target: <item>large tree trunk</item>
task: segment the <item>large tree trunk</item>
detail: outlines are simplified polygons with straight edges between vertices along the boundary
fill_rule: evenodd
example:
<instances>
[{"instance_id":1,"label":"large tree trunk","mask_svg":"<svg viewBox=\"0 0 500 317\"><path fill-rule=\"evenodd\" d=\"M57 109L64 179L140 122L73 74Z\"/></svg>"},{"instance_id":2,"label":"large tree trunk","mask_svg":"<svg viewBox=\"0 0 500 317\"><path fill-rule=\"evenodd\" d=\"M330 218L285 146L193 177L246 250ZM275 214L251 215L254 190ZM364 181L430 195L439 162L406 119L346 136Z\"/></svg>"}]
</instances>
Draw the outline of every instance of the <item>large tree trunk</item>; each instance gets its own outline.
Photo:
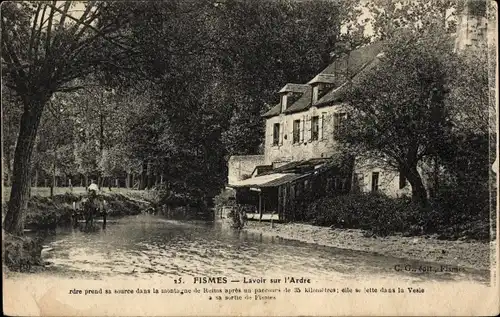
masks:
<instances>
[{"instance_id":1,"label":"large tree trunk","mask_svg":"<svg viewBox=\"0 0 500 317\"><path fill-rule=\"evenodd\" d=\"M11 177L12 173L11 164L10 154L4 153L3 168L5 168L6 173L6 177L3 181L4 186L10 186L11 182Z\"/></svg>"},{"instance_id":2,"label":"large tree trunk","mask_svg":"<svg viewBox=\"0 0 500 317\"><path fill-rule=\"evenodd\" d=\"M416 166L404 170L406 175L406 176L411 186L412 190L412 200L418 203L425 208L428 204L427 192L422 180L420 173L418 171Z\"/></svg>"},{"instance_id":3,"label":"large tree trunk","mask_svg":"<svg viewBox=\"0 0 500 317\"><path fill-rule=\"evenodd\" d=\"M5 217L4 226L5 230L11 234L22 235L24 230L24 223L31 185L30 180L31 161L37 132L43 110L44 101L38 100L33 100L27 107L21 116L20 127L14 157L12 186L9 203L8 210Z\"/></svg>"}]
</instances>

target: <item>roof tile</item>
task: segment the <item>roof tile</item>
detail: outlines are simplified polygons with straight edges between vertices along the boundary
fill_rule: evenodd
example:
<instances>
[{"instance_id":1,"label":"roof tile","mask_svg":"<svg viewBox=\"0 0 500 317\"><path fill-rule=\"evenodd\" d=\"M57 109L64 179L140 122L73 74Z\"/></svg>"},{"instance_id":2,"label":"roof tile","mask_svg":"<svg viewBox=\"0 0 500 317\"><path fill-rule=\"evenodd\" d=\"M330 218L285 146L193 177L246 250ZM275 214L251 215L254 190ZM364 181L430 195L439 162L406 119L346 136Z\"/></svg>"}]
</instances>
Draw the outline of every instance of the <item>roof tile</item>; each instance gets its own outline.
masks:
<instances>
[{"instance_id":1,"label":"roof tile","mask_svg":"<svg viewBox=\"0 0 500 317\"><path fill-rule=\"evenodd\" d=\"M316 102L313 106L322 106L332 102L341 100L343 95L348 87L346 84L349 76L353 82L357 82L366 74L368 70L373 68L379 61L378 57L384 48L385 41L378 41L359 48L342 57L338 58L321 72L312 79L308 84L311 84L316 82L333 83L338 86L332 89ZM285 114L303 111L310 108L312 99L312 89L310 85L305 89L306 85L296 84L288 84L279 92L285 92L284 89L291 89L292 87L298 89L304 89L305 91L301 97L284 111ZM281 114L281 107L279 103L261 116L269 118Z\"/></svg>"}]
</instances>

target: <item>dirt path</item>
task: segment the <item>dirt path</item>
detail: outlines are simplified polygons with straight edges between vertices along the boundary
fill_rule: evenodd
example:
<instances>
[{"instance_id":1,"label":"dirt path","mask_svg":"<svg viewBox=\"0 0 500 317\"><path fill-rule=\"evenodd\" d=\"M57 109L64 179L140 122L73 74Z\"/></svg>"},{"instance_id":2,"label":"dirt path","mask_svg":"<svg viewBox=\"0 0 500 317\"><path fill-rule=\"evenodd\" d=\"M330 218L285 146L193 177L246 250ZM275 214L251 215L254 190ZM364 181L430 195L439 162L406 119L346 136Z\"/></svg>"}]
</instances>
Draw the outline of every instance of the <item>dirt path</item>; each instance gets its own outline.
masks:
<instances>
[{"instance_id":1,"label":"dirt path","mask_svg":"<svg viewBox=\"0 0 500 317\"><path fill-rule=\"evenodd\" d=\"M254 233L310 243L332 247L359 251L372 252L384 255L415 260L419 260L470 268L474 269L489 270L490 266L490 261L495 259L494 251L496 242L460 241L449 241L441 240L431 237L407 237L399 236L377 237L365 237L362 230L350 229L336 229L305 224L275 224L273 229L269 223L261 223L249 221L246 225L244 230Z\"/></svg>"}]
</instances>

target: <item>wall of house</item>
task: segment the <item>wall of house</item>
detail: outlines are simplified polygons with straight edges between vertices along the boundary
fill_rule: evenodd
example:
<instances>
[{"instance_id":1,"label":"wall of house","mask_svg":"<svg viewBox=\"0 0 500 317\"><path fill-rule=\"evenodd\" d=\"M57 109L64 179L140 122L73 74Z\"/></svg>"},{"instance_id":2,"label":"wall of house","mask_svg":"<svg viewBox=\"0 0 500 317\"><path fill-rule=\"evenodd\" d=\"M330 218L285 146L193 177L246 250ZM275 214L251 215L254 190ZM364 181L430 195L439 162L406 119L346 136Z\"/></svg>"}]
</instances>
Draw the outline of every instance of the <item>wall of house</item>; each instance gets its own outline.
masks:
<instances>
[{"instance_id":1,"label":"wall of house","mask_svg":"<svg viewBox=\"0 0 500 317\"><path fill-rule=\"evenodd\" d=\"M228 162L228 183L230 184L250 177L252 173L256 166L260 165L264 165L264 155L245 155L243 156L231 156Z\"/></svg>"},{"instance_id":2,"label":"wall of house","mask_svg":"<svg viewBox=\"0 0 500 317\"><path fill-rule=\"evenodd\" d=\"M391 197L411 196L411 184L406 180L406 185L402 188L400 188L400 173L396 169L387 166L380 162L373 159L368 159L357 159L355 165L354 170L353 181L358 180L361 192L372 192L372 172L379 172L379 191ZM425 188L427 189L428 195L433 183L432 176L434 171L434 167L428 164L421 162L417 167L422 179Z\"/></svg>"},{"instance_id":3,"label":"wall of house","mask_svg":"<svg viewBox=\"0 0 500 317\"><path fill-rule=\"evenodd\" d=\"M333 114L339 112L343 112L343 108L341 104L331 106L318 108L312 107L307 111L296 113L271 117L266 120L265 155L265 160L266 164L280 165L280 163L287 162L305 160L315 158L328 157L334 154L336 149L336 143L333 133ZM311 140L311 118L314 116L319 116L319 136L318 140ZM300 143L293 143L293 122L296 120L301 120ZM280 130L279 145L273 145L273 133L275 123L280 123Z\"/></svg>"},{"instance_id":4,"label":"wall of house","mask_svg":"<svg viewBox=\"0 0 500 317\"><path fill-rule=\"evenodd\" d=\"M357 182L360 192L367 193L372 191L372 175L375 171L379 173L379 182L378 191L392 197L411 196L411 186L407 180L404 188L400 189L400 176L398 171L385 167L381 167L365 166L356 164L353 177Z\"/></svg>"}]
</instances>

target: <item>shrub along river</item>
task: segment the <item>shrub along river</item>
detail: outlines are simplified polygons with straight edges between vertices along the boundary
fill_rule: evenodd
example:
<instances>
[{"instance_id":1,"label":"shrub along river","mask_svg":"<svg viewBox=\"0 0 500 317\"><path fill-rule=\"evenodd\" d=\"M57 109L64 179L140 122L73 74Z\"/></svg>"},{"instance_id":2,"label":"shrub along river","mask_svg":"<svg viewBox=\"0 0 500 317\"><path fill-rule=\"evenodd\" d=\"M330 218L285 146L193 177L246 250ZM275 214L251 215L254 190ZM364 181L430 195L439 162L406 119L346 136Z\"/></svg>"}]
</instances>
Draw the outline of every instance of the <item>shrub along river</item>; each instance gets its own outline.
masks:
<instances>
[{"instance_id":1,"label":"shrub along river","mask_svg":"<svg viewBox=\"0 0 500 317\"><path fill-rule=\"evenodd\" d=\"M459 272L419 272L405 271L404 267L423 268L431 266L436 269L439 265L415 261L405 260L364 252L353 251L320 246L275 238L234 230L214 222L168 220L160 216L139 215L125 217L109 221L107 229L89 233L69 228L58 228L57 233L46 240L42 253L43 257L49 264L44 274L78 278L104 279L111 277L138 279L151 279L168 276L223 276L236 279L266 277L300 276L314 278L321 277L322 281L359 280L370 278L394 279L412 281L471 281L483 283L489 283L489 272L485 271L464 270Z\"/></svg>"}]
</instances>

